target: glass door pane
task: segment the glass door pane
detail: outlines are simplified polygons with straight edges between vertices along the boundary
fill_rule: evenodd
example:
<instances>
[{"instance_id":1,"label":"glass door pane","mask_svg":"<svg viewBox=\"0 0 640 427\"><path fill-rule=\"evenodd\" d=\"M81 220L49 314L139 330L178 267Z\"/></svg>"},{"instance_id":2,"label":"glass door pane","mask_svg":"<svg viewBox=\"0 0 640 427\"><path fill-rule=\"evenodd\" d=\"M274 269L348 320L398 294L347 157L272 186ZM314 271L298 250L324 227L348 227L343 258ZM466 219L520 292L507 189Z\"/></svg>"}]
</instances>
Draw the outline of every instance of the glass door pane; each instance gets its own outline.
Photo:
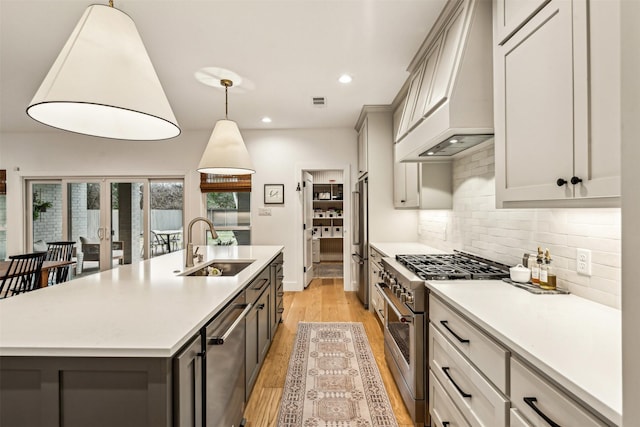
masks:
<instances>
[{"instance_id":1,"label":"glass door pane","mask_svg":"<svg viewBox=\"0 0 640 427\"><path fill-rule=\"evenodd\" d=\"M34 251L46 251L48 242L64 241L63 234L63 205L62 184L59 182L46 183L40 182L31 182L31 221L32 247Z\"/></svg>"},{"instance_id":2,"label":"glass door pane","mask_svg":"<svg viewBox=\"0 0 640 427\"><path fill-rule=\"evenodd\" d=\"M4 260L7 256L6 249L6 194L0 194L0 260Z\"/></svg>"},{"instance_id":3,"label":"glass door pane","mask_svg":"<svg viewBox=\"0 0 640 427\"><path fill-rule=\"evenodd\" d=\"M76 252L77 260L76 275L85 275L99 272L102 268L100 255L102 238L104 234L103 222L101 208L102 186L101 182L68 182L67 186L67 221L68 239L78 242Z\"/></svg>"},{"instance_id":4,"label":"glass door pane","mask_svg":"<svg viewBox=\"0 0 640 427\"><path fill-rule=\"evenodd\" d=\"M150 180L150 234L149 238L150 248L150 256L153 257L174 251L179 250L183 248L183 217L184 193L183 195L184 186L182 181L174 181Z\"/></svg>"},{"instance_id":5,"label":"glass door pane","mask_svg":"<svg viewBox=\"0 0 640 427\"><path fill-rule=\"evenodd\" d=\"M111 260L111 267L139 262L143 258L144 236L144 214L143 204L144 182L110 182L110 233L111 245L107 246L107 252L106 262Z\"/></svg>"}]
</instances>

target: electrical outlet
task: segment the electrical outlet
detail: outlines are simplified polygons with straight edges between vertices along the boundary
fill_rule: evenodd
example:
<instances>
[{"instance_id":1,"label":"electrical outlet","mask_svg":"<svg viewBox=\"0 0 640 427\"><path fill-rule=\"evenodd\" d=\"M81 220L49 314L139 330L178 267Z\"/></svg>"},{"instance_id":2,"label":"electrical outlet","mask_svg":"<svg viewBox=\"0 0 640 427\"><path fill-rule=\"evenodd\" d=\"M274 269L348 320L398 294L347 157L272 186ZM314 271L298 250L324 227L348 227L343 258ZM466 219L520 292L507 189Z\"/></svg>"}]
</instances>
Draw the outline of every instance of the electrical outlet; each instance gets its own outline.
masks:
<instances>
[{"instance_id":1,"label":"electrical outlet","mask_svg":"<svg viewBox=\"0 0 640 427\"><path fill-rule=\"evenodd\" d=\"M577 249L577 273L582 275L591 276L591 251L586 249Z\"/></svg>"},{"instance_id":2,"label":"electrical outlet","mask_svg":"<svg viewBox=\"0 0 640 427\"><path fill-rule=\"evenodd\" d=\"M271 209L269 208L259 208L258 216L271 216Z\"/></svg>"}]
</instances>

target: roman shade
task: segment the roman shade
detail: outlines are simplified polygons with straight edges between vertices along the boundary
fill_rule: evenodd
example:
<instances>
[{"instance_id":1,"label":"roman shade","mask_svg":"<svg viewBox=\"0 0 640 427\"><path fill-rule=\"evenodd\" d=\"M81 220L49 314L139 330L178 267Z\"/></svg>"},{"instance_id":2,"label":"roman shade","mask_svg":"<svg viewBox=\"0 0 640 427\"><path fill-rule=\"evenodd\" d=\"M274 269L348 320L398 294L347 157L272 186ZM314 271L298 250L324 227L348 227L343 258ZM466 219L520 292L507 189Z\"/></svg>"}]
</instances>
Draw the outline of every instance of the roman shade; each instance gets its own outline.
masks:
<instances>
[{"instance_id":1,"label":"roman shade","mask_svg":"<svg viewBox=\"0 0 640 427\"><path fill-rule=\"evenodd\" d=\"M0 195L6 195L6 170L0 170Z\"/></svg>"},{"instance_id":2,"label":"roman shade","mask_svg":"<svg viewBox=\"0 0 640 427\"><path fill-rule=\"evenodd\" d=\"M200 189L202 193L219 192L251 192L251 174L243 175L218 175L201 173Z\"/></svg>"}]
</instances>

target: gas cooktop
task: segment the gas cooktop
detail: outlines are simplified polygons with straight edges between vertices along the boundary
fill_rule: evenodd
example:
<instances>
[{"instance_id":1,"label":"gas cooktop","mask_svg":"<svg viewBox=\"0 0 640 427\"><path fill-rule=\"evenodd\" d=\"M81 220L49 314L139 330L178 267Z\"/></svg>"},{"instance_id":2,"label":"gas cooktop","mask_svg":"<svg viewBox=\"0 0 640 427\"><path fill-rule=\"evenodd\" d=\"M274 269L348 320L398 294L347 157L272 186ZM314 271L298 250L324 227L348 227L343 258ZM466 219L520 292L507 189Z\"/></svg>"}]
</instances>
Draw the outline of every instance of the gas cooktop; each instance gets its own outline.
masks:
<instances>
[{"instance_id":1,"label":"gas cooktop","mask_svg":"<svg viewBox=\"0 0 640 427\"><path fill-rule=\"evenodd\" d=\"M446 280L459 279L480 280L501 279L509 276L509 267L505 265L470 254L454 250L454 254L407 255L397 255L396 260L423 280Z\"/></svg>"}]
</instances>

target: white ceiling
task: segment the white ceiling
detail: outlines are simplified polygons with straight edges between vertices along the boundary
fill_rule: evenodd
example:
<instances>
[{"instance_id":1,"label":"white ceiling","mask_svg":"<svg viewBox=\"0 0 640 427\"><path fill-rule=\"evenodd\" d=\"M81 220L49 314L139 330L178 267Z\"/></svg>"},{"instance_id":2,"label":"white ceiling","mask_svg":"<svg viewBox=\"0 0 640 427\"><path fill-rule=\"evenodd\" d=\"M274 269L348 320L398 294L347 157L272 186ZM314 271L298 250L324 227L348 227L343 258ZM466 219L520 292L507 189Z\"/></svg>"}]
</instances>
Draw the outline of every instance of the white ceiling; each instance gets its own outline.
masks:
<instances>
[{"instance_id":1,"label":"white ceiling","mask_svg":"<svg viewBox=\"0 0 640 427\"><path fill-rule=\"evenodd\" d=\"M182 130L212 130L215 121L224 117L224 91L201 84L193 74L203 67L221 67L232 70L252 82L254 89L243 91L236 87L229 90L229 117L244 129L353 127L364 104L390 104L408 77L407 67L443 7L445 0L116 0L113 5L133 17ZM5 132L54 131L29 118L24 111L86 7L95 3L107 4L108 0L0 0L0 131ZM313 107L310 100L313 96L323 96L328 99L326 108ZM338 84L337 78L345 72L354 76L350 85ZM264 124L259 121L264 116L272 117L273 123Z\"/></svg>"}]
</instances>

